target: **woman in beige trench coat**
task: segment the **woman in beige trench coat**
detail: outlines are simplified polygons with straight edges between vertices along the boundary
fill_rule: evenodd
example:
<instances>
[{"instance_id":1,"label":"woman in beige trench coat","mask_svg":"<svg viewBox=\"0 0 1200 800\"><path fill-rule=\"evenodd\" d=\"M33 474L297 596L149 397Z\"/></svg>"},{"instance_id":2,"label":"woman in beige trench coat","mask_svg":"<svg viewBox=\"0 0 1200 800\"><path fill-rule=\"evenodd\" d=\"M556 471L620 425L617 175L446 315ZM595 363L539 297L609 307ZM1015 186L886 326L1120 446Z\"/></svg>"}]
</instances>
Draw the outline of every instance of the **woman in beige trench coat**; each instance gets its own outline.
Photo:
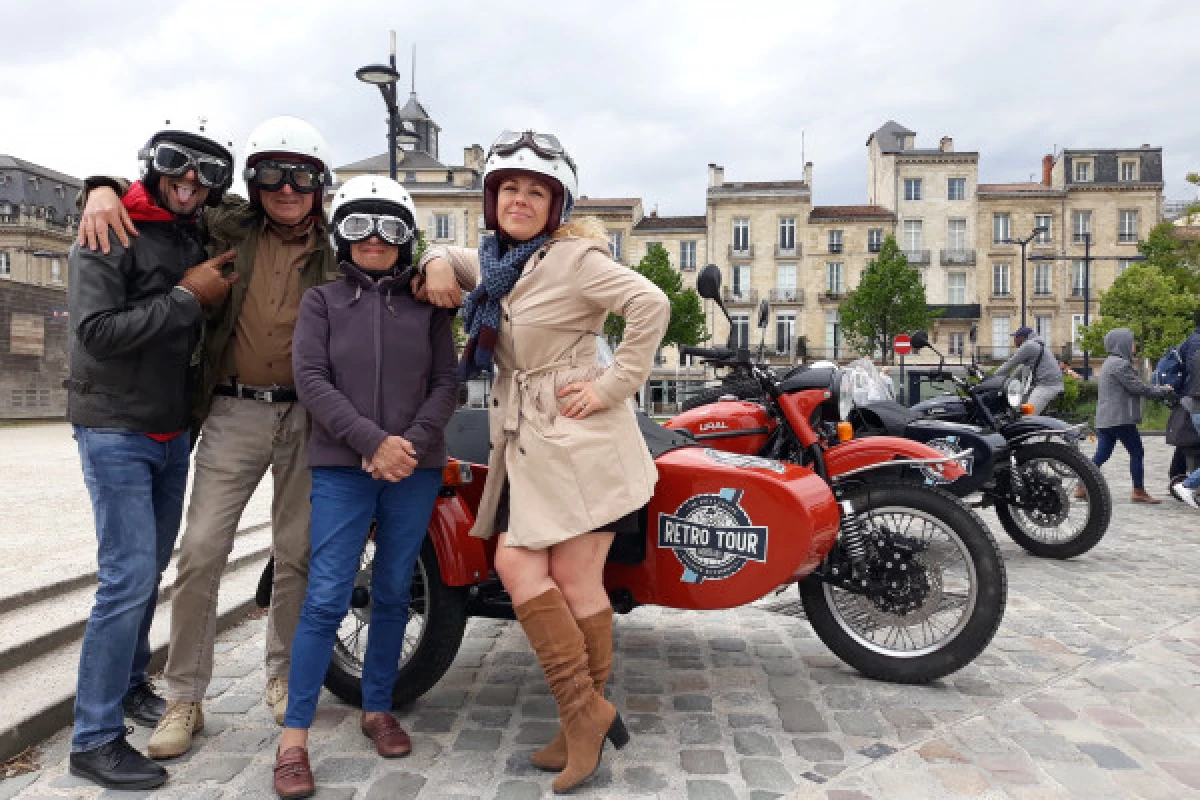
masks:
<instances>
[{"instance_id":1,"label":"woman in beige trench coat","mask_svg":"<svg viewBox=\"0 0 1200 800\"><path fill-rule=\"evenodd\" d=\"M628 737L617 709L602 696L612 663L612 610L602 582L604 562L615 532L637 532L636 513L651 497L657 474L628 400L646 380L669 319L669 302L655 284L609 258L604 227L596 220L568 221L577 193L574 164L553 135L505 131L490 150L484 172L484 215L488 229L498 232L474 250L432 246L420 261L428 297L441 305L454 302L458 286L474 289L467 302L468 345L463 364L497 368L489 402L491 450L488 475L472 536L500 536L494 563L558 703L562 728L551 743L532 757L538 767L561 772L554 782L554 791L567 791L588 778L598 767L605 736L620 747ZM597 365L596 342L609 311L626 318L625 335L610 367ZM488 325L487 301L495 303Z\"/></svg>"}]
</instances>

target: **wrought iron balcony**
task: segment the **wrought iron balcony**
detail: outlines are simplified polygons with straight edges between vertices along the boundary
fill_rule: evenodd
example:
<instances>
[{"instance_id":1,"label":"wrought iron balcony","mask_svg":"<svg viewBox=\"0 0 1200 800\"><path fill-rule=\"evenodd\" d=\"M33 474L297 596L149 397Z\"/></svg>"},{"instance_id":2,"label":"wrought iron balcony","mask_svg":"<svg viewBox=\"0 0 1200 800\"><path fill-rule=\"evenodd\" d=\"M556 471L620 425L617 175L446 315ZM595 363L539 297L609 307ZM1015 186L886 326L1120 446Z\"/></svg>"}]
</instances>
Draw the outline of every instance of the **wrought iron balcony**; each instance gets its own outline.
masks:
<instances>
[{"instance_id":1,"label":"wrought iron balcony","mask_svg":"<svg viewBox=\"0 0 1200 800\"><path fill-rule=\"evenodd\" d=\"M731 244L728 249L729 257L731 260L736 259L741 260L754 258L754 244L749 244L742 248L738 248Z\"/></svg>"},{"instance_id":2,"label":"wrought iron balcony","mask_svg":"<svg viewBox=\"0 0 1200 800\"><path fill-rule=\"evenodd\" d=\"M794 304L803 304L804 300L804 289L800 288L772 288L769 293L769 299L771 303Z\"/></svg>"},{"instance_id":3,"label":"wrought iron balcony","mask_svg":"<svg viewBox=\"0 0 1200 800\"><path fill-rule=\"evenodd\" d=\"M940 263L943 265L963 265L972 266L976 264L976 251L973 249L942 249L940 252Z\"/></svg>"},{"instance_id":4,"label":"wrought iron balcony","mask_svg":"<svg viewBox=\"0 0 1200 800\"><path fill-rule=\"evenodd\" d=\"M909 264L916 265L926 265L930 264L931 256L931 251L927 249L921 250L907 250L903 251Z\"/></svg>"},{"instance_id":5,"label":"wrought iron balcony","mask_svg":"<svg viewBox=\"0 0 1200 800\"><path fill-rule=\"evenodd\" d=\"M820 295L819 300L820 303L839 303L845 299L846 295L845 291L824 290Z\"/></svg>"},{"instance_id":6,"label":"wrought iron balcony","mask_svg":"<svg viewBox=\"0 0 1200 800\"><path fill-rule=\"evenodd\" d=\"M839 242L835 243L831 241L828 245L828 252L832 254L841 254L843 251L843 244Z\"/></svg>"},{"instance_id":7,"label":"wrought iron balcony","mask_svg":"<svg viewBox=\"0 0 1200 800\"><path fill-rule=\"evenodd\" d=\"M774 251L776 258L798 258L802 256L802 246L799 242L790 248L783 248L780 244L776 243Z\"/></svg>"},{"instance_id":8,"label":"wrought iron balcony","mask_svg":"<svg viewBox=\"0 0 1200 800\"><path fill-rule=\"evenodd\" d=\"M753 305L758 303L758 290L751 288L736 289L732 287L724 287L722 292L724 304L733 305Z\"/></svg>"}]
</instances>

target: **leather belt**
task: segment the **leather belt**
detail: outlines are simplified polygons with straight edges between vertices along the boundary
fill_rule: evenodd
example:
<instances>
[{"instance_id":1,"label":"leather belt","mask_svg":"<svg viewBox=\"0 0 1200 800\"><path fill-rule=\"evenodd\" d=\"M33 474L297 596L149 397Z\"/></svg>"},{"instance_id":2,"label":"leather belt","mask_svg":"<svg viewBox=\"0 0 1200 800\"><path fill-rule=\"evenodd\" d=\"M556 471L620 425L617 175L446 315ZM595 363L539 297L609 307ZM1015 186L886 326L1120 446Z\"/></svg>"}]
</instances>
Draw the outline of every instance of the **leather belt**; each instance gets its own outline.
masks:
<instances>
[{"instance_id":1,"label":"leather belt","mask_svg":"<svg viewBox=\"0 0 1200 800\"><path fill-rule=\"evenodd\" d=\"M253 400L265 403L292 403L298 401L297 391L292 387L277 386L261 387L244 385L233 382L224 384L218 384L212 392L216 395L227 396Z\"/></svg>"}]
</instances>

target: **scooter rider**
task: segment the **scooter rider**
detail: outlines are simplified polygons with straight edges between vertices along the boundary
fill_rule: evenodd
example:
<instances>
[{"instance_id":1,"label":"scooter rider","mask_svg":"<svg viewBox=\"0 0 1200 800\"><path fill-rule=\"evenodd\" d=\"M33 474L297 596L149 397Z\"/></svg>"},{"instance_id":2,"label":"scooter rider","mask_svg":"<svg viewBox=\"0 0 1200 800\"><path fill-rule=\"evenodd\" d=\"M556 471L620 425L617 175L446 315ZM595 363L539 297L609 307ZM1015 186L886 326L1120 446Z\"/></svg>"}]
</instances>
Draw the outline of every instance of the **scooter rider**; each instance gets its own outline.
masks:
<instances>
[{"instance_id":1,"label":"scooter rider","mask_svg":"<svg viewBox=\"0 0 1200 800\"><path fill-rule=\"evenodd\" d=\"M170 706L147 746L155 758L177 757L189 749L193 734L203 727L202 701L212 674L217 592L242 512L269 467L273 476L272 535L275 569L266 638L266 701L280 725L286 708L291 645L307 583L311 481L306 459L309 419L293 388L291 346L300 300L306 290L336 277L337 262L326 231L322 207L323 190L331 184L330 155L326 141L310 123L285 115L264 121L248 137L245 172L250 202L231 197L204 216L210 248L237 247L237 280L230 299L208 322L198 390L193 400L193 426L203 426L196 453L196 470L172 603L172 632L166 673ZM111 224L121 236L125 225L109 191L96 191L89 197L79 236L90 237Z\"/></svg>"},{"instance_id":2,"label":"scooter rider","mask_svg":"<svg viewBox=\"0 0 1200 800\"><path fill-rule=\"evenodd\" d=\"M1032 374L1031 390L1027 402L1032 405L1036 414L1041 414L1053 399L1064 391L1063 377L1057 361L1043 340L1029 326L1022 326L1013 333L1014 342L1018 348L1015 354L996 370L996 375L1007 375L1018 366L1024 365L1030 367Z\"/></svg>"}]
</instances>

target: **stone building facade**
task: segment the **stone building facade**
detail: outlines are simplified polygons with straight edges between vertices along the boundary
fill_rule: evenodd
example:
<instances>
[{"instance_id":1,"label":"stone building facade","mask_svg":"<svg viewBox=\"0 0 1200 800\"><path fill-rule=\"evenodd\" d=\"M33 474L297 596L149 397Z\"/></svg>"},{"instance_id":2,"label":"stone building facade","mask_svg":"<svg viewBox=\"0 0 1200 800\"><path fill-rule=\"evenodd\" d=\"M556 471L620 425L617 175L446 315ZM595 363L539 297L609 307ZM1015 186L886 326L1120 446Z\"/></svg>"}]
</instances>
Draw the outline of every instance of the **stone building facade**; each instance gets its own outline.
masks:
<instances>
[{"instance_id":1,"label":"stone building facade","mask_svg":"<svg viewBox=\"0 0 1200 800\"><path fill-rule=\"evenodd\" d=\"M67 253L73 240L78 218L74 200L82 185L78 179L24 160L0 154L0 280L11 280L39 285L65 287L67 279Z\"/></svg>"}]
</instances>

